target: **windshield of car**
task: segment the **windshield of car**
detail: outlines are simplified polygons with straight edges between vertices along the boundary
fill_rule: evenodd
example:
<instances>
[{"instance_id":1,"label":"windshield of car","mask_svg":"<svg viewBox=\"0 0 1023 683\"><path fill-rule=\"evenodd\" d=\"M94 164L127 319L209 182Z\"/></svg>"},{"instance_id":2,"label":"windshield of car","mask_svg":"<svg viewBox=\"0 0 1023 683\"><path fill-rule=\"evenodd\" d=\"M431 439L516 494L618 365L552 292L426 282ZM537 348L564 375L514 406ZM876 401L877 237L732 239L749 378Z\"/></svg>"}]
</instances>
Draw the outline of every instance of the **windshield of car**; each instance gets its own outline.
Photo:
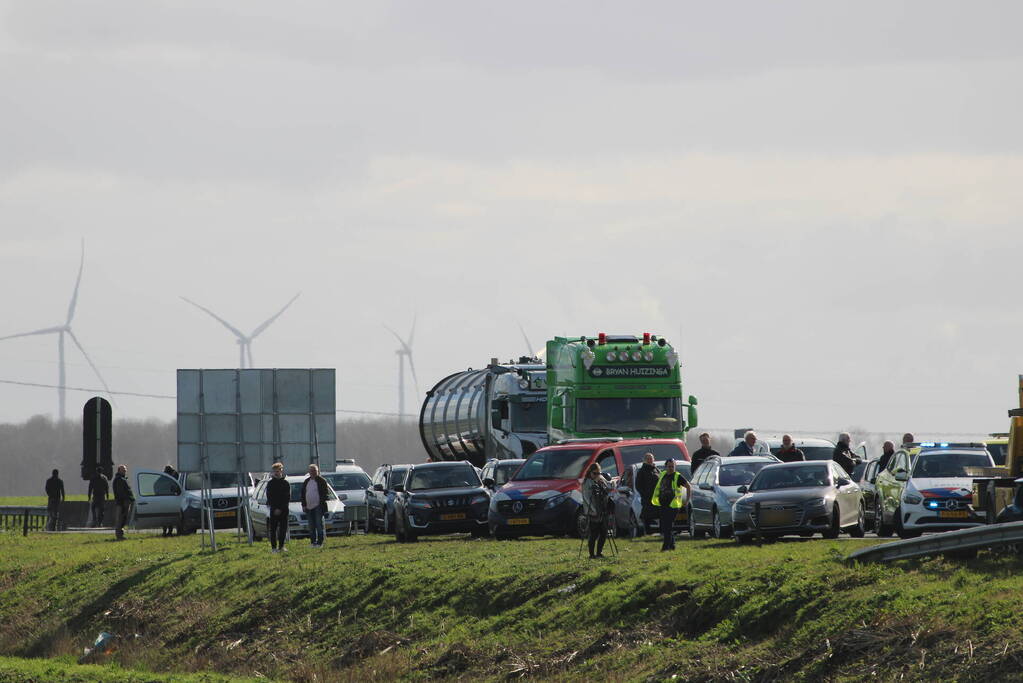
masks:
<instances>
[{"instance_id":1,"label":"windshield of car","mask_svg":"<svg viewBox=\"0 0 1023 683\"><path fill-rule=\"evenodd\" d=\"M413 470L408 487L409 491L432 489L464 487L479 487L481 483L475 468L465 465L458 465L450 467L430 467Z\"/></svg>"},{"instance_id":2,"label":"windshield of car","mask_svg":"<svg viewBox=\"0 0 1023 683\"><path fill-rule=\"evenodd\" d=\"M291 491L290 502L295 503L301 502L301 497L303 481L296 482L291 482ZM336 496L330 486L328 484L328 493L327 500L337 500Z\"/></svg>"},{"instance_id":3,"label":"windshield of car","mask_svg":"<svg viewBox=\"0 0 1023 683\"><path fill-rule=\"evenodd\" d=\"M515 472L521 465L523 463L512 463L508 464L499 464L494 467L493 478L496 485L501 485L507 482Z\"/></svg>"},{"instance_id":4,"label":"windshield of car","mask_svg":"<svg viewBox=\"0 0 1023 683\"><path fill-rule=\"evenodd\" d=\"M387 488L393 488L394 485L399 484L403 482L408 469L406 466L398 467L391 467L390 474L390 480Z\"/></svg>"},{"instance_id":5,"label":"windshield of car","mask_svg":"<svg viewBox=\"0 0 1023 683\"><path fill-rule=\"evenodd\" d=\"M230 488L237 487L239 483L239 475L232 473L210 473L210 488L216 489L221 488ZM191 473L186 476L185 485L186 490L198 490L202 489L202 477L201 473ZM242 480L242 486L248 486L248 481Z\"/></svg>"},{"instance_id":6,"label":"windshield of car","mask_svg":"<svg viewBox=\"0 0 1023 683\"><path fill-rule=\"evenodd\" d=\"M346 491L350 491L364 489L370 486L370 478L364 473L354 472L356 473L328 473L323 475L335 490Z\"/></svg>"},{"instance_id":7,"label":"windshield of car","mask_svg":"<svg viewBox=\"0 0 1023 683\"><path fill-rule=\"evenodd\" d=\"M585 449L558 450L538 451L532 454L513 477L513 481L552 479L576 479L581 477L583 468L593 454L593 450Z\"/></svg>"},{"instance_id":8,"label":"windshield of car","mask_svg":"<svg viewBox=\"0 0 1023 683\"><path fill-rule=\"evenodd\" d=\"M969 467L991 467L991 459L987 452L964 453L946 452L938 452L934 453L921 453L916 459L912 473L912 477L964 477L969 476L965 469Z\"/></svg>"},{"instance_id":9,"label":"windshield of car","mask_svg":"<svg viewBox=\"0 0 1023 683\"><path fill-rule=\"evenodd\" d=\"M750 490L754 491L827 486L829 482L828 466L801 466L799 467L780 467L767 469L759 473L750 485Z\"/></svg>"},{"instance_id":10,"label":"windshield of car","mask_svg":"<svg viewBox=\"0 0 1023 683\"><path fill-rule=\"evenodd\" d=\"M622 446L620 449L624 466L627 467L634 464L641 464L644 460L645 453L652 453L655 461L661 461L671 458L677 461L683 456L678 446L666 443L661 444L650 444L644 445Z\"/></svg>"},{"instance_id":11,"label":"windshield of car","mask_svg":"<svg viewBox=\"0 0 1023 683\"><path fill-rule=\"evenodd\" d=\"M758 472L769 463L765 462L751 462L749 463L725 464L721 467L719 475L719 485L726 487L746 485L750 483Z\"/></svg>"},{"instance_id":12,"label":"windshield of car","mask_svg":"<svg viewBox=\"0 0 1023 683\"><path fill-rule=\"evenodd\" d=\"M576 400L576 429L580 432L628 433L633 432L680 432L682 428L681 407L681 400L677 398L582 398Z\"/></svg>"},{"instance_id":13,"label":"windshield of car","mask_svg":"<svg viewBox=\"0 0 1023 683\"><path fill-rule=\"evenodd\" d=\"M546 402L540 401L533 402L511 403L511 409L512 431L531 433L546 433L547 427Z\"/></svg>"}]
</instances>

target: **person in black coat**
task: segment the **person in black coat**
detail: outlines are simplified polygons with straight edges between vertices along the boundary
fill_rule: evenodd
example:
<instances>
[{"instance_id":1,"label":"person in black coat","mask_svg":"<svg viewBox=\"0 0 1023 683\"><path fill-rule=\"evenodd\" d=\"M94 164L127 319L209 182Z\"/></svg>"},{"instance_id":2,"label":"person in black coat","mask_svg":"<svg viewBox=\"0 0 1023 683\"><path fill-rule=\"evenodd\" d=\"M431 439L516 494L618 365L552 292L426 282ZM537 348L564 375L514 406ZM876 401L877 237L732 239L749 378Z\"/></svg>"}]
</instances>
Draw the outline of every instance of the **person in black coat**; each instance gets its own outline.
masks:
<instances>
[{"instance_id":1,"label":"person in black coat","mask_svg":"<svg viewBox=\"0 0 1023 683\"><path fill-rule=\"evenodd\" d=\"M310 463L308 471L309 476L303 481L301 492L301 503L303 511L307 516L310 536L312 546L318 548L322 547L325 539L324 518L328 508L327 503L329 492L329 488L325 479L320 475L318 466Z\"/></svg>"},{"instance_id":2,"label":"person in black coat","mask_svg":"<svg viewBox=\"0 0 1023 683\"><path fill-rule=\"evenodd\" d=\"M179 475L172 465L167 464L163 470L164 474L176 480L177 480ZM166 525L162 527L163 531L162 535L166 537L172 536L174 532L174 525Z\"/></svg>"},{"instance_id":3,"label":"person in black coat","mask_svg":"<svg viewBox=\"0 0 1023 683\"><path fill-rule=\"evenodd\" d=\"M848 433L843 433L839 435L838 443L835 447L833 453L833 460L836 462L850 475L855 467L856 461L851 451L850 443L851 437Z\"/></svg>"},{"instance_id":4,"label":"person in black coat","mask_svg":"<svg viewBox=\"0 0 1023 683\"><path fill-rule=\"evenodd\" d=\"M122 464L118 466L113 483L113 492L118 514L117 519L117 524L115 528L115 540L124 540L124 534L123 529L129 518L131 508L135 501L135 498L127 479L127 466Z\"/></svg>"},{"instance_id":5,"label":"person in black coat","mask_svg":"<svg viewBox=\"0 0 1023 683\"><path fill-rule=\"evenodd\" d=\"M882 453L879 459L879 462L877 470L878 473L885 470L892 457L894 454L894 443L891 441L885 441L882 447Z\"/></svg>"},{"instance_id":6,"label":"person in black coat","mask_svg":"<svg viewBox=\"0 0 1023 683\"><path fill-rule=\"evenodd\" d=\"M637 470L635 481L635 487L642 500L642 521L649 532L649 522L656 518L657 513L650 502L659 475L659 471L654 464L654 455L648 451L644 456L644 464Z\"/></svg>"},{"instance_id":7,"label":"person in black coat","mask_svg":"<svg viewBox=\"0 0 1023 683\"><path fill-rule=\"evenodd\" d=\"M104 521L105 505L108 497L110 486L109 481L103 473L97 469L90 480L87 495L90 504L92 519L92 526L97 527L102 526Z\"/></svg>"},{"instance_id":8,"label":"person in black coat","mask_svg":"<svg viewBox=\"0 0 1023 683\"><path fill-rule=\"evenodd\" d=\"M692 453L691 460L691 476L695 476L700 465L708 458L720 454L710 446L711 441L709 433L702 433L699 437L701 447Z\"/></svg>"},{"instance_id":9,"label":"person in black coat","mask_svg":"<svg viewBox=\"0 0 1023 683\"><path fill-rule=\"evenodd\" d=\"M287 535L291 487L284 474L283 463L277 462L272 465L271 478L266 487L267 502L269 510L267 533L271 546L271 553L278 553L286 550L285 545Z\"/></svg>"},{"instance_id":10,"label":"person in black coat","mask_svg":"<svg viewBox=\"0 0 1023 683\"><path fill-rule=\"evenodd\" d=\"M59 470L53 469L51 478L47 479L45 483L45 491L48 501L47 507L48 515L48 519L46 527L46 531L58 531L60 524L61 505L65 498L65 491L63 482L59 477Z\"/></svg>"},{"instance_id":11,"label":"person in black coat","mask_svg":"<svg viewBox=\"0 0 1023 683\"><path fill-rule=\"evenodd\" d=\"M775 456L783 462L790 462L805 461L805 454L799 449L795 445L790 435L786 434L782 436L782 444L781 448Z\"/></svg>"}]
</instances>

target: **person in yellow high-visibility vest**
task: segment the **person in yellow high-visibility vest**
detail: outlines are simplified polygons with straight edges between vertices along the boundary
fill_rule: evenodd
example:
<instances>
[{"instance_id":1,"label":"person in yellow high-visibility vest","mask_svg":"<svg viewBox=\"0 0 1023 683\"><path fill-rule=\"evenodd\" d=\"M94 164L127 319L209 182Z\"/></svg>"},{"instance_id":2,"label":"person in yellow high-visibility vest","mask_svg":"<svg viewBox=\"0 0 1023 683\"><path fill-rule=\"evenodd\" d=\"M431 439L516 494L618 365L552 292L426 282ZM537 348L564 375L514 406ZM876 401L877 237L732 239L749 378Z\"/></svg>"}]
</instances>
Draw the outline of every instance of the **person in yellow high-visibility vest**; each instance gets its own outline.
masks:
<instances>
[{"instance_id":1,"label":"person in yellow high-visibility vest","mask_svg":"<svg viewBox=\"0 0 1023 683\"><path fill-rule=\"evenodd\" d=\"M684 505L689 496L691 490L689 484L681 474L676 470L675 461L670 458L665 461L665 468L661 473L654 488L650 501L651 505L659 510L659 524L662 535L662 551L675 549L674 538L672 531L674 521L679 511Z\"/></svg>"}]
</instances>

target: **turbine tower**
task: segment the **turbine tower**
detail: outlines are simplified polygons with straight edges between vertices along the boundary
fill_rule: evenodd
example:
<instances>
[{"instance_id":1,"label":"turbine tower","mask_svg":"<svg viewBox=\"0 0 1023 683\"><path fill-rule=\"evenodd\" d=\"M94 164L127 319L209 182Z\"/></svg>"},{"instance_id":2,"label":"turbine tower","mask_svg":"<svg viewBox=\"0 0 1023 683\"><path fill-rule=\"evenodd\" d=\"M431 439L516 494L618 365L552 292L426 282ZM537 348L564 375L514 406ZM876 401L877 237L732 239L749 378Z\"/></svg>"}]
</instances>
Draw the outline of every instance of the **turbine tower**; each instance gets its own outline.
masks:
<instances>
[{"instance_id":1,"label":"turbine tower","mask_svg":"<svg viewBox=\"0 0 1023 683\"><path fill-rule=\"evenodd\" d=\"M384 325L385 329L392 333L398 341L400 346L396 351L399 369L398 378L398 419L400 424L405 414L404 407L405 398L404 393L405 386L404 369L407 361L413 380L417 397L419 394L418 383L413 360L412 349L416 324L416 317L414 317L412 327L407 339L403 340L398 333L388 326Z\"/></svg>"},{"instance_id":2,"label":"turbine tower","mask_svg":"<svg viewBox=\"0 0 1023 683\"><path fill-rule=\"evenodd\" d=\"M527 349L527 355L531 358L535 358L542 359L547 351L545 346L535 350L526 333L523 326L519 322L519 328Z\"/></svg>"},{"instance_id":3,"label":"turbine tower","mask_svg":"<svg viewBox=\"0 0 1023 683\"><path fill-rule=\"evenodd\" d=\"M223 325L235 335L239 350L239 368L254 367L251 348L253 340L271 324L300 296L301 291L293 297L275 314L256 327L251 333L247 335L210 310L185 297L180 297L186 302L205 312Z\"/></svg>"},{"instance_id":4,"label":"turbine tower","mask_svg":"<svg viewBox=\"0 0 1023 683\"><path fill-rule=\"evenodd\" d=\"M56 334L58 343L58 416L61 423L66 419L66 392L65 335L70 338L72 342L79 350L99 379L107 393L112 398L109 388L101 374L72 330L71 324L75 314L78 296L84 265L84 238L81 243L80 266L70 302L66 319L62 325L55 326L38 330L0 337L0 341L21 337L40 335Z\"/></svg>"}]
</instances>

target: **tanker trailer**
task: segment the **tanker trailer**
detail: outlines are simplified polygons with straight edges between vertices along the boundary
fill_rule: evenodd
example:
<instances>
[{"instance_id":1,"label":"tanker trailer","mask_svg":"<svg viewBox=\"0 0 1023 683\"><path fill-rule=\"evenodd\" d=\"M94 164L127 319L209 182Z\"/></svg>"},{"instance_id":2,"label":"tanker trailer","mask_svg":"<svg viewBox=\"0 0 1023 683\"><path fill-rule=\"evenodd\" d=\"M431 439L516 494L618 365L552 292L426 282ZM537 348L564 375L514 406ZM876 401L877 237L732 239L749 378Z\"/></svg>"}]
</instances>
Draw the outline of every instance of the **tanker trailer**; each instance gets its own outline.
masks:
<instances>
[{"instance_id":1,"label":"tanker trailer","mask_svg":"<svg viewBox=\"0 0 1023 683\"><path fill-rule=\"evenodd\" d=\"M489 459L509 459L526 457L547 443L546 367L539 359L522 357L516 362L500 363L495 359L484 369L459 372L442 379L427 394L420 413L420 435L427 453L435 460L467 460L480 468Z\"/></svg>"}]
</instances>

